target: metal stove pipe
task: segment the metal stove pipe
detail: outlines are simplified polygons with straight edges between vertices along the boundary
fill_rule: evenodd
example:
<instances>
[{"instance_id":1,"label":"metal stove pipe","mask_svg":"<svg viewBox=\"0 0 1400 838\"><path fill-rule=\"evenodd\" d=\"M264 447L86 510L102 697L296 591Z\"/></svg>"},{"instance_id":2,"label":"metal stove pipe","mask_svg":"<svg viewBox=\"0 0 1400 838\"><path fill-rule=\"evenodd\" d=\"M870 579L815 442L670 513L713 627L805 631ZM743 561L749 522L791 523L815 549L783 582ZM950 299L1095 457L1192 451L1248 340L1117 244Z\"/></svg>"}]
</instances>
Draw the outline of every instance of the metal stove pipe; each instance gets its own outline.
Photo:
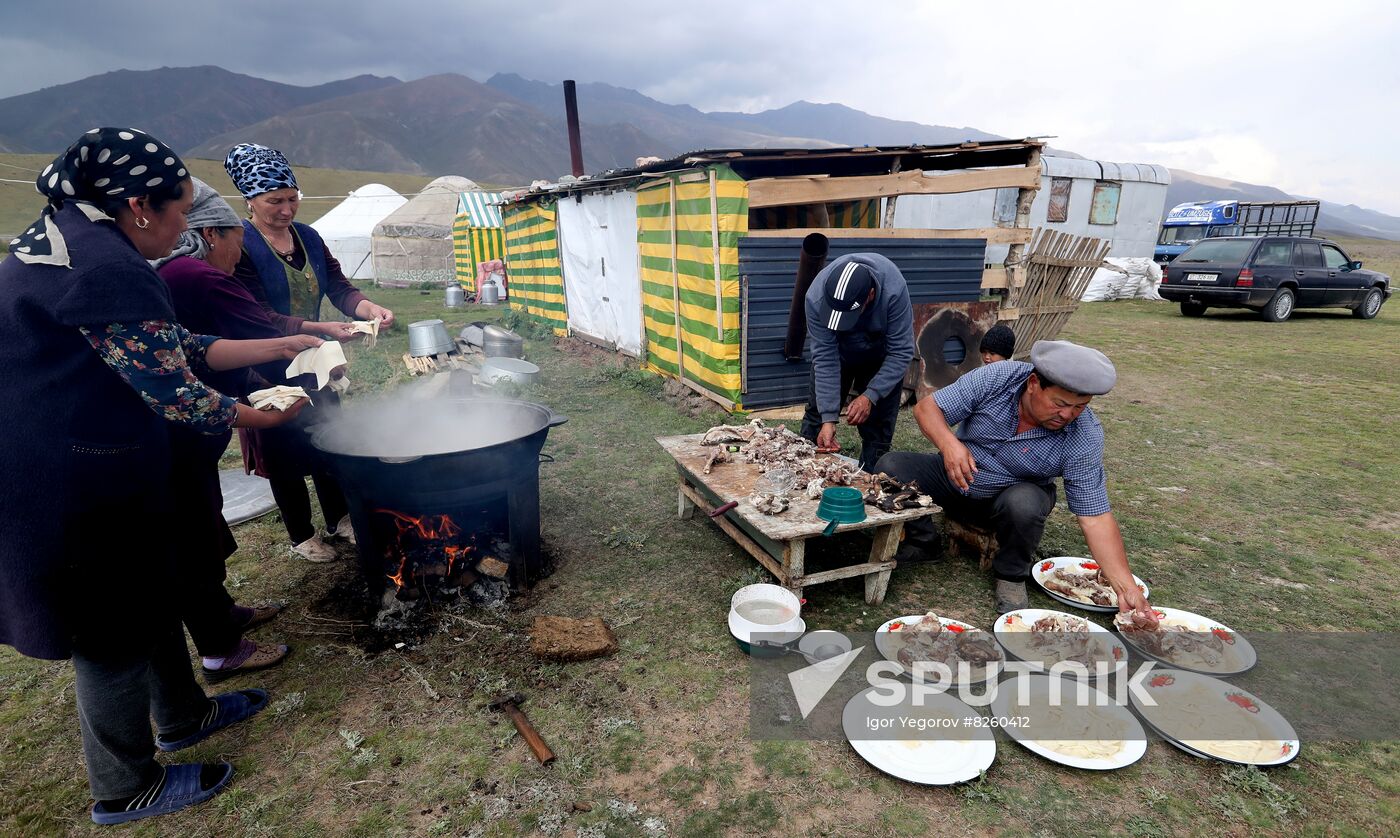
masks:
<instances>
[{"instance_id":1,"label":"metal stove pipe","mask_svg":"<svg viewBox=\"0 0 1400 838\"><path fill-rule=\"evenodd\" d=\"M572 173L576 178L585 175L582 153L575 80L564 80L563 86L565 100L567 127L571 161Z\"/></svg>"},{"instance_id":2,"label":"metal stove pipe","mask_svg":"<svg viewBox=\"0 0 1400 838\"><path fill-rule=\"evenodd\" d=\"M806 335L807 325L805 309L805 297L815 277L826 264L829 244L826 235L813 232L804 238L791 303L788 327L784 347L784 356L790 362L801 361Z\"/></svg>"}]
</instances>

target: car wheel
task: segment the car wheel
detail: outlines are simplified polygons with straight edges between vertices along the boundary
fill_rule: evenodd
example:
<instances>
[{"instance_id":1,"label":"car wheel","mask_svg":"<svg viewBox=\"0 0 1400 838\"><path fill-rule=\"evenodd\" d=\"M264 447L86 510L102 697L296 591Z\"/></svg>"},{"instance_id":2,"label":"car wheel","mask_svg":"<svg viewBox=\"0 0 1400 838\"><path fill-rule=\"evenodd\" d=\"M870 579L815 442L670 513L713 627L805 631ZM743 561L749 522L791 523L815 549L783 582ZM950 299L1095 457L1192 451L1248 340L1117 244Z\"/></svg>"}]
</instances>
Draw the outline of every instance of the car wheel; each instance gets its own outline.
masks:
<instances>
[{"instance_id":1,"label":"car wheel","mask_svg":"<svg viewBox=\"0 0 1400 838\"><path fill-rule=\"evenodd\" d=\"M1278 290L1261 312L1263 319L1269 322L1282 322L1288 319L1294 310L1295 298L1294 292L1290 288L1284 287Z\"/></svg>"},{"instance_id":2,"label":"car wheel","mask_svg":"<svg viewBox=\"0 0 1400 838\"><path fill-rule=\"evenodd\" d=\"M1180 309L1183 316L1192 317L1200 317L1204 315L1208 307L1204 304L1191 302L1181 302Z\"/></svg>"},{"instance_id":3,"label":"car wheel","mask_svg":"<svg viewBox=\"0 0 1400 838\"><path fill-rule=\"evenodd\" d=\"M1372 288L1360 304L1352 310L1353 316L1362 319L1373 319L1379 311L1384 300L1384 296L1380 288Z\"/></svg>"}]
</instances>

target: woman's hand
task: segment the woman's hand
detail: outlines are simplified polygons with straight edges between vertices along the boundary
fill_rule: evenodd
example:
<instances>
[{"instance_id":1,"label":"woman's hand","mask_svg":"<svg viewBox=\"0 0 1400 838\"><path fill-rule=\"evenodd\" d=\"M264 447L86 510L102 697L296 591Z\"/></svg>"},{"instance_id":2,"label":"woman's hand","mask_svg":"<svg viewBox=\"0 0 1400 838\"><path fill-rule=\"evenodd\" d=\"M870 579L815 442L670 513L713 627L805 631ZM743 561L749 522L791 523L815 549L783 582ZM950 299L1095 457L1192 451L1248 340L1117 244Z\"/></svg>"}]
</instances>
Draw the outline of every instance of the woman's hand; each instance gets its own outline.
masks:
<instances>
[{"instance_id":1,"label":"woman's hand","mask_svg":"<svg viewBox=\"0 0 1400 838\"><path fill-rule=\"evenodd\" d=\"M311 401L307 398L302 398L293 403L283 410L259 410L241 402L237 406L237 418L233 426L240 428L257 429L274 428L292 421Z\"/></svg>"},{"instance_id":2,"label":"woman's hand","mask_svg":"<svg viewBox=\"0 0 1400 838\"><path fill-rule=\"evenodd\" d=\"M394 312L366 299L360 302L355 310L355 315L358 319L367 320L379 319L381 328L390 328L394 321Z\"/></svg>"},{"instance_id":3,"label":"woman's hand","mask_svg":"<svg viewBox=\"0 0 1400 838\"><path fill-rule=\"evenodd\" d=\"M325 341L318 337L311 335L297 334L278 339L277 357L284 360L292 360L303 351L321 346Z\"/></svg>"},{"instance_id":4,"label":"woman's hand","mask_svg":"<svg viewBox=\"0 0 1400 838\"><path fill-rule=\"evenodd\" d=\"M364 334L356 331L351 323L336 321L327 321L323 322L309 321L302 326L303 333L321 336L329 340L340 341L350 341Z\"/></svg>"}]
</instances>

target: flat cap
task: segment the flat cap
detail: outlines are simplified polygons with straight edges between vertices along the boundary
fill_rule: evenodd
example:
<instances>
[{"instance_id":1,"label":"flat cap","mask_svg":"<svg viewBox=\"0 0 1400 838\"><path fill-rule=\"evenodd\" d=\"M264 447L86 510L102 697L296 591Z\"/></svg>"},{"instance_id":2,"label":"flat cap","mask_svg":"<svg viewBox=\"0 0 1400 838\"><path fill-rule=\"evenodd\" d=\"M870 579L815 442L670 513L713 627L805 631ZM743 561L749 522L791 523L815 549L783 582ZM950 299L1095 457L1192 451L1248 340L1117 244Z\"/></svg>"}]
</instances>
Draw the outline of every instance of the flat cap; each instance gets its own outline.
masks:
<instances>
[{"instance_id":1,"label":"flat cap","mask_svg":"<svg viewBox=\"0 0 1400 838\"><path fill-rule=\"evenodd\" d=\"M1081 395L1100 395L1108 393L1116 382L1116 369L1110 360L1100 351L1066 341L1055 341L1041 340L1033 344L1030 359L1037 372L1046 384L1054 384Z\"/></svg>"}]
</instances>

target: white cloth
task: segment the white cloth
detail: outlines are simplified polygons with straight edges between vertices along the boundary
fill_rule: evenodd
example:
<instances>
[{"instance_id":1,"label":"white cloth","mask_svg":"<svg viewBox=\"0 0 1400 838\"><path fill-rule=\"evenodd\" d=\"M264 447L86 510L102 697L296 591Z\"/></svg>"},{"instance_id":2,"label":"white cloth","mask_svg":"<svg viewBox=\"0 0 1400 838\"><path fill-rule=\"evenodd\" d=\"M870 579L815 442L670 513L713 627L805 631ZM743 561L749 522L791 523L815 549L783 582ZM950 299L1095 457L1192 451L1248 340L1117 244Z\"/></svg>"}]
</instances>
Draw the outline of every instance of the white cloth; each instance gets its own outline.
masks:
<instances>
[{"instance_id":1,"label":"white cloth","mask_svg":"<svg viewBox=\"0 0 1400 838\"><path fill-rule=\"evenodd\" d=\"M286 376L290 378L304 374L315 373L317 382L316 389L324 389L330 381L332 369L346 365L347 361L340 343L335 341L328 341L315 348L304 350L296 356L286 370Z\"/></svg>"},{"instance_id":2,"label":"white cloth","mask_svg":"<svg viewBox=\"0 0 1400 838\"><path fill-rule=\"evenodd\" d=\"M303 387L279 385L272 387L252 392L248 397L251 404L256 410L285 410L297 401L309 397Z\"/></svg>"},{"instance_id":3,"label":"white cloth","mask_svg":"<svg viewBox=\"0 0 1400 838\"><path fill-rule=\"evenodd\" d=\"M355 320L350 323L356 333L362 333L368 335L366 346L371 349L375 346L381 322L380 318L376 318L369 321Z\"/></svg>"}]
</instances>

